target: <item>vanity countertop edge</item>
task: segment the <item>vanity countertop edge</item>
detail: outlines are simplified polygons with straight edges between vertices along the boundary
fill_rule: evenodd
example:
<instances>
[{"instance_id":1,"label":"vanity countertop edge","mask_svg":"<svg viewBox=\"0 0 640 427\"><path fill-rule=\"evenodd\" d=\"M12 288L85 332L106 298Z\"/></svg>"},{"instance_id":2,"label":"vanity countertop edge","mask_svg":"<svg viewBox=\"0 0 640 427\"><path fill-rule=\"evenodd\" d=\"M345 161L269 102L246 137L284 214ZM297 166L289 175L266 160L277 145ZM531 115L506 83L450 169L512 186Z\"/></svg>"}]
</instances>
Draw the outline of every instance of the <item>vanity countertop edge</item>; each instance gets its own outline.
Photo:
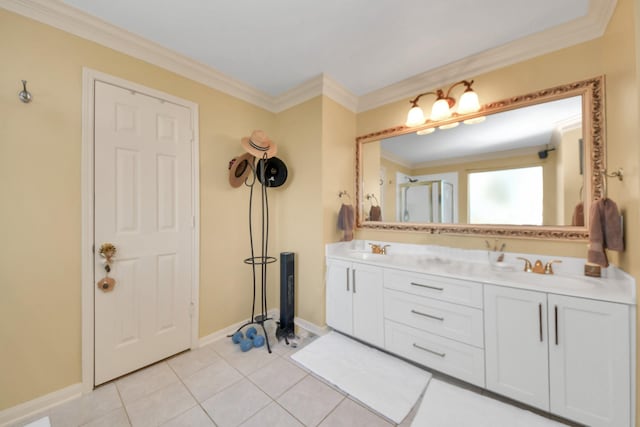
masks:
<instances>
[{"instance_id":1,"label":"vanity countertop edge","mask_svg":"<svg viewBox=\"0 0 640 427\"><path fill-rule=\"evenodd\" d=\"M362 240L356 240L349 242L327 243L325 253L327 260L334 259L415 273L464 280L484 284L489 284L624 304L636 306L636 285L633 277L614 265L602 269L602 278L584 277L583 270L586 259L582 258L515 253L505 252L504 261L499 268L489 262L489 251L452 248L444 246L411 244ZM522 270L523 262L516 257L524 257L534 262L539 259L546 263L551 260L559 260L563 263L553 264L554 274L549 275L526 272ZM369 243L388 246L386 255L371 254Z\"/></svg>"}]
</instances>

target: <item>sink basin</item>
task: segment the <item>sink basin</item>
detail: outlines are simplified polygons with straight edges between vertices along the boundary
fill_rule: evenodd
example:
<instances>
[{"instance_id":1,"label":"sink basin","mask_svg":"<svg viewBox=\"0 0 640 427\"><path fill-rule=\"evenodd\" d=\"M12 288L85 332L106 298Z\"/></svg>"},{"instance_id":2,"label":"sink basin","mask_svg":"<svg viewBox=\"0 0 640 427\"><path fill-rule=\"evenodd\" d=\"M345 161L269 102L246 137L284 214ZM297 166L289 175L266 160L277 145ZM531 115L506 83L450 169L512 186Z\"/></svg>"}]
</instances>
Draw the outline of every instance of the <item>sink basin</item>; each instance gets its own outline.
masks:
<instances>
[{"instance_id":1,"label":"sink basin","mask_svg":"<svg viewBox=\"0 0 640 427\"><path fill-rule=\"evenodd\" d=\"M386 259L388 255L376 254L369 252L351 252L347 255L350 257L361 260L379 260Z\"/></svg>"}]
</instances>

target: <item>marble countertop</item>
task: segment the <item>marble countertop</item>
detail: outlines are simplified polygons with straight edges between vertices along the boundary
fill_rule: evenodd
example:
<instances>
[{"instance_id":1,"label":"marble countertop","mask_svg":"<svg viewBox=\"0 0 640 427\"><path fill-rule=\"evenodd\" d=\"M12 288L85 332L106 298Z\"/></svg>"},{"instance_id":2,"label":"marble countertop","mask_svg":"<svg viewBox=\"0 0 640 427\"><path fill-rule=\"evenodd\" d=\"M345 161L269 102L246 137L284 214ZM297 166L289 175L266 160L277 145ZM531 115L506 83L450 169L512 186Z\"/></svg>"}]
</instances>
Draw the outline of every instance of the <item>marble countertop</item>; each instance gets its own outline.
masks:
<instances>
[{"instance_id":1,"label":"marble countertop","mask_svg":"<svg viewBox=\"0 0 640 427\"><path fill-rule=\"evenodd\" d=\"M326 258L336 259L419 273L467 280L485 284L490 284L619 303L636 305L636 288L634 278L622 270L614 266L602 269L602 278L584 277L584 266L586 259L580 258L536 255L504 252L503 263L490 262L490 257L496 258L496 253L485 250L470 250L431 245L419 245L390 242L355 240L357 241L333 243L326 245ZM553 265L554 275L537 274L523 271L524 262L516 257L525 257L533 263L539 259L544 263L553 259L563 261ZM372 254L368 243L389 245L386 255Z\"/></svg>"}]
</instances>

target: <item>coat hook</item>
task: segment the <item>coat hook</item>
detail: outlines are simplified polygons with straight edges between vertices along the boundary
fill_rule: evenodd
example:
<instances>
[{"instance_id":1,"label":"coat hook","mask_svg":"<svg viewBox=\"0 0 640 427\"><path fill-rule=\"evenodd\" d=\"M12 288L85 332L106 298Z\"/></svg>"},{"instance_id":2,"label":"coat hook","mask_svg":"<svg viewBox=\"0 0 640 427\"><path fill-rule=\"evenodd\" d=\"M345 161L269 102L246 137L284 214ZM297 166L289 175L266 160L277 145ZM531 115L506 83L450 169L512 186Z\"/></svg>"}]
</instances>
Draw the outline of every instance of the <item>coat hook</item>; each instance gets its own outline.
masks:
<instances>
[{"instance_id":1,"label":"coat hook","mask_svg":"<svg viewBox=\"0 0 640 427\"><path fill-rule=\"evenodd\" d=\"M22 79L23 89L18 95L19 95L19 99L24 103L28 103L32 100L32 96L30 92L29 92L26 87L27 81Z\"/></svg>"}]
</instances>

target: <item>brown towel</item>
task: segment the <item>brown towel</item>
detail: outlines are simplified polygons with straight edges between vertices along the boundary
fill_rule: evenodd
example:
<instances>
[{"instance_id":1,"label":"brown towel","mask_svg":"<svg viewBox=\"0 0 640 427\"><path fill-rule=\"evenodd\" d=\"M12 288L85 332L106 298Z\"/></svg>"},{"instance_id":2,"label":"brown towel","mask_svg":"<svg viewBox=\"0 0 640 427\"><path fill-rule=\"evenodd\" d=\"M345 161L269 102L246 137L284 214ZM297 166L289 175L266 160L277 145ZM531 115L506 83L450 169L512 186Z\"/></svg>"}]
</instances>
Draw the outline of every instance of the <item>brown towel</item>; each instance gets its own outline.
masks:
<instances>
[{"instance_id":1,"label":"brown towel","mask_svg":"<svg viewBox=\"0 0 640 427\"><path fill-rule=\"evenodd\" d=\"M589 239L588 262L596 264L607 268L609 264L605 249L620 251L624 250L620 216L616 203L609 199L601 199L592 204L590 211Z\"/></svg>"},{"instance_id":2,"label":"brown towel","mask_svg":"<svg viewBox=\"0 0 640 427\"><path fill-rule=\"evenodd\" d=\"M382 221L381 208L380 206L371 206L369 214L369 220L372 221Z\"/></svg>"},{"instance_id":3,"label":"brown towel","mask_svg":"<svg viewBox=\"0 0 640 427\"><path fill-rule=\"evenodd\" d=\"M571 225L574 226L584 226L584 206L583 202L579 202L575 207L573 212Z\"/></svg>"},{"instance_id":4,"label":"brown towel","mask_svg":"<svg viewBox=\"0 0 640 427\"><path fill-rule=\"evenodd\" d=\"M342 204L338 216L338 220L337 225L338 229L343 231L344 233L342 241L349 241L353 240L354 216L354 207L350 204Z\"/></svg>"}]
</instances>

